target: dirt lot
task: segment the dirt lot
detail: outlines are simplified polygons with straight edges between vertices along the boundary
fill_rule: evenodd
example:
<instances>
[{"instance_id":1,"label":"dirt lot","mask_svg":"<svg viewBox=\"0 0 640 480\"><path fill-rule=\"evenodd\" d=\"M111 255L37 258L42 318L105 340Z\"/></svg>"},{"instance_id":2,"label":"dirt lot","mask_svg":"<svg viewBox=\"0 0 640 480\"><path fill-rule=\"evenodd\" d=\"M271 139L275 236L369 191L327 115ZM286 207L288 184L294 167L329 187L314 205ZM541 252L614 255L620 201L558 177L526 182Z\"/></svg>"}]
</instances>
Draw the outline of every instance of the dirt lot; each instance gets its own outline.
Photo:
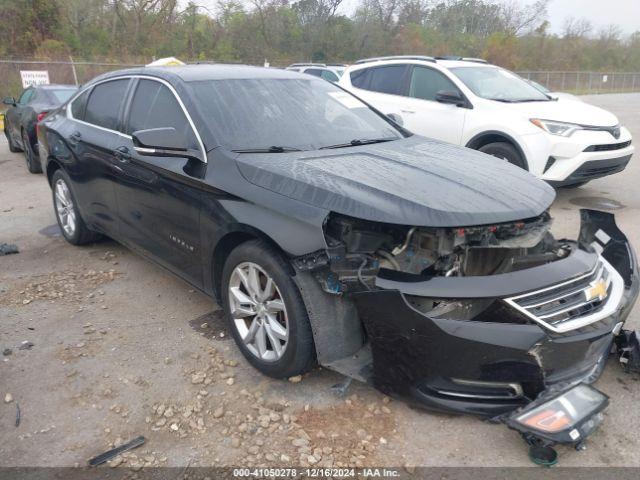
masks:
<instances>
[{"instance_id":1,"label":"dirt lot","mask_svg":"<svg viewBox=\"0 0 640 480\"><path fill-rule=\"evenodd\" d=\"M298 382L276 381L260 375L244 361L226 331L215 303L188 285L112 241L80 248L66 244L56 228L48 184L43 176L28 174L21 154L10 154L4 139L0 146L0 242L16 243L21 254L0 257L0 350L11 349L0 361L0 466L83 466L90 457L141 434L147 437L147 444L115 461L123 466L315 465L460 466L530 466L526 448L516 432L472 418L431 414L410 409L401 402L391 401L370 387L354 383L342 398L331 388L344 378L324 369L315 370ZM605 423L590 440L586 452L560 448L562 466L640 466L640 418L637 414L640 378L624 374L615 362L610 362L597 387L612 397ZM579 207L590 206L615 210L620 225L636 245L640 245L640 165L637 157L624 173L593 182L579 189L561 191L553 208L555 233L576 237ZM586 100L612 110L640 139L640 94L591 97ZM634 308L628 325L639 328L640 308ZM17 404L21 413L21 424L15 428ZM20 350L24 340L34 345Z\"/></svg>"}]
</instances>

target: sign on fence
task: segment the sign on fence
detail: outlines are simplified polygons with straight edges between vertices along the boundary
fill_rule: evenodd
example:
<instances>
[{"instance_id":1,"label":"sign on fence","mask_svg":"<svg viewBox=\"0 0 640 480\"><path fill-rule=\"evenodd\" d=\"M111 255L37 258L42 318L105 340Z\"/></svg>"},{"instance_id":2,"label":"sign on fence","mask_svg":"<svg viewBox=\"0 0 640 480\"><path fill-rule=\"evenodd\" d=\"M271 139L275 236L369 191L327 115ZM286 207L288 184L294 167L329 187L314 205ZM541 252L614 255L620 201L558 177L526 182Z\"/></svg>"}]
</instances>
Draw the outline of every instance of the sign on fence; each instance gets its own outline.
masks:
<instances>
[{"instance_id":1,"label":"sign on fence","mask_svg":"<svg viewBox=\"0 0 640 480\"><path fill-rule=\"evenodd\" d=\"M49 74L47 70L43 71L31 71L21 70L20 72L22 83L23 89L29 86L49 84Z\"/></svg>"}]
</instances>

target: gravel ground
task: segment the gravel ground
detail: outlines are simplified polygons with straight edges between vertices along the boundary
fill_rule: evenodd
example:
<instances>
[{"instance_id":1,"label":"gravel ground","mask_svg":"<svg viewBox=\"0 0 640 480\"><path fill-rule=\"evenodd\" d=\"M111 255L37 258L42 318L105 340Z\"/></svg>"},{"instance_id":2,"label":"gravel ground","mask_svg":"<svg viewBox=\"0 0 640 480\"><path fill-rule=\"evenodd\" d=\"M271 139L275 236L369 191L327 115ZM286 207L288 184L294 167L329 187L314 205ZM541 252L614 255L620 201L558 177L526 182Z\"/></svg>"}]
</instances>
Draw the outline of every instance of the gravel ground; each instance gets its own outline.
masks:
<instances>
[{"instance_id":1,"label":"gravel ground","mask_svg":"<svg viewBox=\"0 0 640 480\"><path fill-rule=\"evenodd\" d=\"M0 144L0 242L17 243L21 254L0 257L0 350L11 349L0 361L0 466L83 466L91 456L143 434L148 443L111 463L136 469L150 465L173 466L292 466L416 466L530 466L526 448L515 432L474 418L425 413L389 399L373 389L354 382L342 398L331 389L344 378L323 368L287 382L272 380L257 373L244 360L227 333L216 305L207 297L166 272L110 240L80 248L67 244L56 229L49 188L43 176L28 174L21 154L10 154L5 141ZM585 453L560 447L562 466L640 466L640 421L636 406L640 393L640 376L626 375L611 361L596 386L612 397L604 425L589 441ZM615 211L620 226L637 246L640 242L640 167L636 158L623 173L593 182L579 189L560 191L553 208L555 234L576 237L579 207L597 206ZM611 110L640 138L640 94L585 96L586 100ZM634 308L628 325L639 328L640 309ZM17 404L21 413L20 425L15 427Z\"/></svg>"}]
</instances>

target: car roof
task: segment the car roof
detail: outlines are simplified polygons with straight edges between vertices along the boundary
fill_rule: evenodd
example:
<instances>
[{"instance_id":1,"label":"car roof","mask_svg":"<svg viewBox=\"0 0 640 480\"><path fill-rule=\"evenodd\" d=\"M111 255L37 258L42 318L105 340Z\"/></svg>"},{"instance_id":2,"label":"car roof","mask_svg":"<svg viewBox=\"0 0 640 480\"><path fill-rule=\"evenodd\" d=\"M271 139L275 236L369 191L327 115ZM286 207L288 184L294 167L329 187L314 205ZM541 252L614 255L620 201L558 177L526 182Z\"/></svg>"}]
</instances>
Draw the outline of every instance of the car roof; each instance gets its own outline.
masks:
<instances>
[{"instance_id":1,"label":"car roof","mask_svg":"<svg viewBox=\"0 0 640 480\"><path fill-rule=\"evenodd\" d=\"M169 81L180 80L186 82L190 82L206 80L247 79L265 78L282 79L308 79L308 76L289 70L233 64L194 64L181 66L142 67L109 72L93 79L91 83L115 77L130 75L144 75L157 77Z\"/></svg>"},{"instance_id":2,"label":"car roof","mask_svg":"<svg viewBox=\"0 0 640 480\"><path fill-rule=\"evenodd\" d=\"M71 89L75 89L74 90L78 88L79 87L75 85L65 84L40 84L42 85L37 85L33 87L35 88L45 90Z\"/></svg>"},{"instance_id":3,"label":"car roof","mask_svg":"<svg viewBox=\"0 0 640 480\"><path fill-rule=\"evenodd\" d=\"M403 63L419 64L432 66L437 65L446 69L460 67L469 67L473 66L480 67L496 67L481 59L456 57L451 56L441 57L432 57L416 55L401 55L399 56L377 57L359 60L352 65L353 70L379 65L389 65Z\"/></svg>"}]
</instances>

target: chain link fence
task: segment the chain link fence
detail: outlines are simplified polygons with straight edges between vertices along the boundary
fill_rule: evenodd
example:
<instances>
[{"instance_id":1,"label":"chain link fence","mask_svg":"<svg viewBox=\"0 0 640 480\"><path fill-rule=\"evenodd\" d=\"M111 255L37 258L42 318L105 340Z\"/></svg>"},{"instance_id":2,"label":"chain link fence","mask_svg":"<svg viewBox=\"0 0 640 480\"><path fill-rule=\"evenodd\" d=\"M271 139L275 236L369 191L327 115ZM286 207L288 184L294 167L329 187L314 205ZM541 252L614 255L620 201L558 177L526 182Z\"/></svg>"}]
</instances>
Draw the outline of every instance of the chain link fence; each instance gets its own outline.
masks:
<instances>
[{"instance_id":1,"label":"chain link fence","mask_svg":"<svg viewBox=\"0 0 640 480\"><path fill-rule=\"evenodd\" d=\"M0 96L18 96L22 89L20 72L27 70L48 70L50 83L82 85L98 75L108 71L139 66L141 64L129 63L121 63L74 61L24 60L14 60L0 59ZM587 94L640 92L640 72L537 71L519 71L518 74L524 78L538 83L554 92L567 92L577 94Z\"/></svg>"},{"instance_id":2,"label":"chain link fence","mask_svg":"<svg viewBox=\"0 0 640 480\"><path fill-rule=\"evenodd\" d=\"M577 94L627 93L640 91L640 72L602 72L576 71L572 72L566 71L519 71L518 73L521 77L539 83L553 92L565 92Z\"/></svg>"},{"instance_id":3,"label":"chain link fence","mask_svg":"<svg viewBox=\"0 0 640 480\"><path fill-rule=\"evenodd\" d=\"M130 63L119 63L72 61L19 60L8 60L0 59L0 86L2 90L1 96L18 96L22 90L21 71L47 71L50 83L61 84L82 85L96 76L109 71L133 67L141 65Z\"/></svg>"}]
</instances>

